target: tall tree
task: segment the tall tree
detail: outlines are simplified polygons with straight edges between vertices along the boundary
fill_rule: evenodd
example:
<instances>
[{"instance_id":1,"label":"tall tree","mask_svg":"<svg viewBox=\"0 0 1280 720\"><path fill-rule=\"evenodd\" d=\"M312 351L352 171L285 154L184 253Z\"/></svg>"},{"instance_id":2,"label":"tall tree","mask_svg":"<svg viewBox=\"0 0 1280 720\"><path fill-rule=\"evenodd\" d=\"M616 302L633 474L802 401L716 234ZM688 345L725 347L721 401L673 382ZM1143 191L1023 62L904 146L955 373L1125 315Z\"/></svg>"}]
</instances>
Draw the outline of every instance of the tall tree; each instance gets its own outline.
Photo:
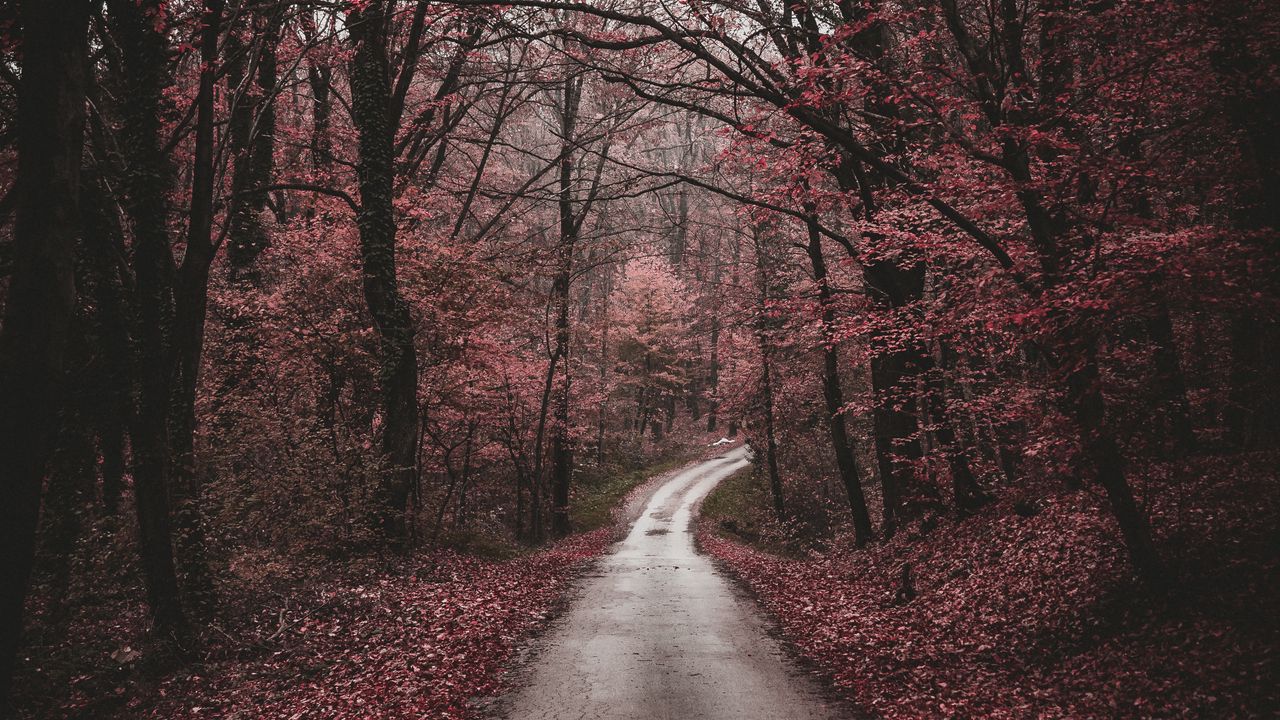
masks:
<instances>
[{"instance_id":1,"label":"tall tree","mask_svg":"<svg viewBox=\"0 0 1280 720\"><path fill-rule=\"evenodd\" d=\"M378 521L386 538L397 544L407 540L406 505L414 482L419 425L417 397L418 369L413 325L408 306L400 292L396 261L397 220L394 209L395 141L410 79L416 68L425 2L418 2L403 66L393 95L388 36L394 24L390 6L384 0L375 0L351 8L346 17L351 45L350 75L352 118L359 136L357 172L360 200L357 222L359 230L364 295L379 338L382 429L383 478L379 489Z\"/></svg>"},{"instance_id":2,"label":"tall tree","mask_svg":"<svg viewBox=\"0 0 1280 720\"><path fill-rule=\"evenodd\" d=\"M197 607L207 607L212 591L206 565L201 500L202 485L195 459L196 399L204 347L210 273L217 250L213 235L215 163L215 82L219 64L219 42L224 0L204 0L200 34L200 71L196 101L196 121L188 229L185 252L177 273L173 344L175 376L174 398L170 428L174 482L178 503L177 523L179 532L180 563L189 586L188 592Z\"/></svg>"},{"instance_id":3,"label":"tall tree","mask_svg":"<svg viewBox=\"0 0 1280 720\"><path fill-rule=\"evenodd\" d=\"M760 355L760 401L765 441L764 453L765 469L773 502L775 517L780 521L785 519L785 500L779 467L776 434L774 383L772 368L773 362L773 340L770 336L769 304L772 300L772 293L776 268L765 234L759 224L753 224L751 231L754 247L755 278L758 301L754 328Z\"/></svg>"},{"instance_id":4,"label":"tall tree","mask_svg":"<svg viewBox=\"0 0 1280 720\"><path fill-rule=\"evenodd\" d=\"M1090 239L1082 238L1067 212L1050 206L1053 201L1043 190L1043 177L1037 177L1032 149L1027 137L1041 115L1054 116L1060 99L1056 93L1037 101L1032 92L1031 66L1027 58L1024 16L1013 0L1001 0L994 15L986 18L989 48L974 36L956 0L938 0L946 25L968 70L978 103L993 128L1000 128L995 160L1013 183L1037 259L1043 287L1051 291L1068 286L1075 272L1092 263ZM1091 329L1074 327L1059 334L1054 347L1061 370L1063 408L1076 424L1084 464L1106 493L1132 561L1139 574L1155 583L1164 577L1146 516L1138 504L1126 474L1125 461L1113 429L1109 426L1099 364L1097 333ZM992 48L1006 69L998 75L992 73Z\"/></svg>"},{"instance_id":5,"label":"tall tree","mask_svg":"<svg viewBox=\"0 0 1280 720\"><path fill-rule=\"evenodd\" d=\"M555 391L551 451L552 532L559 536L567 535L570 530L569 495L573 460L573 449L569 435L571 393L570 348L570 290L578 238L586 212L579 216L574 207L575 162L574 149L584 78L581 73L568 73L561 83L559 104L561 149L558 178L559 190L558 206L559 235L555 250L556 264L552 292L555 317L554 326L554 347L551 362L553 377L556 365L560 368L558 386Z\"/></svg>"},{"instance_id":6,"label":"tall tree","mask_svg":"<svg viewBox=\"0 0 1280 720\"><path fill-rule=\"evenodd\" d=\"M863 489L856 455L848 433L844 393L842 385L838 344L834 326L835 318L834 295L821 240L816 210L811 204L806 210L807 243L805 247L810 263L818 299L819 320L821 327L822 382L826 413L825 422L836 457L837 466L852 515L856 544L861 547L871 540L873 531Z\"/></svg>"},{"instance_id":7,"label":"tall tree","mask_svg":"<svg viewBox=\"0 0 1280 720\"><path fill-rule=\"evenodd\" d=\"M121 104L120 152L124 166L123 205L131 233L133 261L134 375L136 382L136 405L131 431L132 470L143 572L152 619L161 635L185 635L186 622L180 601L174 557L170 501L172 470L169 421L173 387L173 359L176 273L169 230L169 190L174 174L162 140L162 119L170 108L165 94L171 83L162 1L138 2L131 0L111 0L109 7L112 34L120 50L120 80L128 101Z\"/></svg>"},{"instance_id":8,"label":"tall tree","mask_svg":"<svg viewBox=\"0 0 1280 720\"><path fill-rule=\"evenodd\" d=\"M270 197L265 189L271 181L275 152L278 54L283 16L288 3L272 1L249 3L240 14L239 23L228 29L225 54L227 86L231 106L228 133L234 159L232 211L227 232L227 256L234 269L250 266L270 244L262 219ZM319 135L328 136L328 95L331 72L327 66L314 62L309 68L315 101L313 116ZM246 43L242 36L248 36L253 39Z\"/></svg>"},{"instance_id":9,"label":"tall tree","mask_svg":"<svg viewBox=\"0 0 1280 720\"><path fill-rule=\"evenodd\" d=\"M0 337L0 476L6 499L0 506L0 650L0 709L6 706L22 627L23 607L33 560L43 481L60 400L68 330L75 303L73 252L81 230L78 206L85 112L88 0L27 0L21 4L23 65L19 89L17 198L12 275Z\"/></svg>"}]
</instances>

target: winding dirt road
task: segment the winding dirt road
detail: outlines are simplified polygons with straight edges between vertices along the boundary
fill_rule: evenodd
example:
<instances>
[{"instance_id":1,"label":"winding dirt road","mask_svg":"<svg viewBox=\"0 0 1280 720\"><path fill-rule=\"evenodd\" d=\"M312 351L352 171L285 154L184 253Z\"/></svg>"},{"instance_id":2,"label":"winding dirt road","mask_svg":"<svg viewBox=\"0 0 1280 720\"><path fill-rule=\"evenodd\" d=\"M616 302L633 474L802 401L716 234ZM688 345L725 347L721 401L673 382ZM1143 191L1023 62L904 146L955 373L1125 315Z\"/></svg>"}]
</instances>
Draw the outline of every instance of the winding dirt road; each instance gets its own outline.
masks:
<instances>
[{"instance_id":1,"label":"winding dirt road","mask_svg":"<svg viewBox=\"0 0 1280 720\"><path fill-rule=\"evenodd\" d=\"M720 481L749 463L746 448L740 447L674 475L656 490L625 540L583 580L569 609L533 646L526 674L527 684L498 703L509 720L829 720L842 714L822 699L815 684L792 665L751 604L693 546L691 522L696 505Z\"/></svg>"}]
</instances>

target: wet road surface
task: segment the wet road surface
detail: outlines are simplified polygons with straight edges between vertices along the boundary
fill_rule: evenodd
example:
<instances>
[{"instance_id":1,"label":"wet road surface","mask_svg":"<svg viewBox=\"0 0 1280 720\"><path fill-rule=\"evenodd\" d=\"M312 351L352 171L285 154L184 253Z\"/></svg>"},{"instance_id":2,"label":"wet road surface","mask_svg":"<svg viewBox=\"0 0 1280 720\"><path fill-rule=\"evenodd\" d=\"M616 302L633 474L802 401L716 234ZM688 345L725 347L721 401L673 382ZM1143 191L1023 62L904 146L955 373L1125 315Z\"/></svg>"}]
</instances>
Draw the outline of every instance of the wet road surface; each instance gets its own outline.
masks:
<instances>
[{"instance_id":1,"label":"wet road surface","mask_svg":"<svg viewBox=\"0 0 1280 720\"><path fill-rule=\"evenodd\" d=\"M842 717L840 711L822 698L815 683L792 665L752 604L693 547L691 520L697 504L719 481L749 464L746 448L740 447L674 475L655 491L627 537L580 582L573 603L545 634L534 641L523 685L498 703L502 716L511 720L824 720Z\"/></svg>"}]
</instances>

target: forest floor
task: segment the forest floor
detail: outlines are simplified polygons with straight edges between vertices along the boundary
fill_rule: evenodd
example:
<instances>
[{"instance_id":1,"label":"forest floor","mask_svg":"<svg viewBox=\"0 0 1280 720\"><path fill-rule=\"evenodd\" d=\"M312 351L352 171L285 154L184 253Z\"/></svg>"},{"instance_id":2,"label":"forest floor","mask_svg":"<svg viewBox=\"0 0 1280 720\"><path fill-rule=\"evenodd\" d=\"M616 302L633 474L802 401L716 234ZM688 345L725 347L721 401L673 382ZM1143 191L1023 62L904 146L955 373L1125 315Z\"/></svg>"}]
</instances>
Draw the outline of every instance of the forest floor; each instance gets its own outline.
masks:
<instances>
[{"instance_id":1,"label":"forest floor","mask_svg":"<svg viewBox=\"0 0 1280 720\"><path fill-rule=\"evenodd\" d=\"M700 549L756 598L786 642L778 644L749 598L732 591L676 524L688 521L699 481L650 508L664 487L687 472L623 473L587 482L580 525L591 529L553 545L513 554L435 549L396 560L344 564L280 593L241 599L240 611L217 621L198 657L182 659L143 639L146 622L137 587L116 577L89 591L61 632L48 631L50 609L36 601L29 649L17 687L22 718L225 718L240 719L469 718L504 708L523 720L544 702L566 698L541 673L572 681L606 669L601 656L643 638L639 652L662 655L643 675L623 673L568 697L640 708L649 717L709 717L747 699L755 709L781 699L789 717L822 717L833 706L780 654L783 647L804 656L859 716L891 718L1218 718L1275 717L1280 707L1276 649L1280 646L1280 544L1274 456L1228 466L1202 457L1197 475L1174 494L1151 495L1149 505L1163 554L1179 571L1174 593L1154 597L1132 580L1113 527L1091 492L1057 493L1033 501L1006 497L969 518L917 522L866 550L801 552L760 540L766 492L750 469L732 474L704 501ZM638 520L646 546L680 555L670 569L625 550L601 560L625 527ZM694 628L736 626L756 649L726 652L727 636ZM899 593L903 565L910 564L914 599ZM584 644L593 619L607 646ZM635 627L611 630L618 612L635 619ZM591 584L615 584L613 595L591 595ZM655 697L634 695L645 682L664 691ZM626 606L649 595L660 607ZM718 447L702 449L703 461L726 452ZM699 645L708 636L724 646Z\"/></svg>"},{"instance_id":2,"label":"forest floor","mask_svg":"<svg viewBox=\"0 0 1280 720\"><path fill-rule=\"evenodd\" d=\"M102 637L85 637L82 649L96 664L73 677L61 693L39 677L46 668L34 668L27 685L18 687L23 716L33 718L280 719L460 718L469 716L468 699L497 691L505 663L521 638L546 622L569 582L588 560L597 556L616 539L611 527L573 536L548 548L507 560L484 559L446 549L414 555L390 570L372 568L293 593L288 603L271 597L256 615L237 620L208 640L197 660L182 662L149 644L125 644L143 622L141 617L118 618L114 652Z\"/></svg>"},{"instance_id":3,"label":"forest floor","mask_svg":"<svg viewBox=\"0 0 1280 720\"><path fill-rule=\"evenodd\" d=\"M586 477L575 495L574 525L582 531L560 542L532 550L519 550L493 539L465 536L447 538L457 549L424 550L405 557L334 562L303 580L280 581L294 573L274 559L256 570L263 576L278 576L275 581L262 580L230 597L195 652L180 658L171 644L146 638L146 618L136 578L102 578L98 589L81 588L73 608L52 608L46 586L34 591L26 659L15 689L20 718L286 719L463 718L477 715L473 700L502 692L505 671L519 644L553 618L574 578L618 539L636 515L636 506L677 468L707 454L697 442L647 468ZM129 543L120 542L107 552L129 553Z\"/></svg>"},{"instance_id":4,"label":"forest floor","mask_svg":"<svg viewBox=\"0 0 1280 720\"><path fill-rule=\"evenodd\" d=\"M1258 457L1250 463L1230 465L1202 457L1195 476L1172 493L1150 495L1149 508L1162 551L1179 578L1170 593L1156 597L1134 582L1100 498L1087 492L1061 493L1031 503L1005 498L967 519L941 518L907 527L891 540L857 551L796 552L763 544L747 507L769 507L761 482L748 470L731 477L705 503L699 546L739 578L778 622L786 639L821 670L845 697L869 716L888 718L1264 718L1280 714L1280 678L1277 665L1280 630L1280 547L1276 457ZM900 595L903 566L910 564L913 599Z\"/></svg>"}]
</instances>

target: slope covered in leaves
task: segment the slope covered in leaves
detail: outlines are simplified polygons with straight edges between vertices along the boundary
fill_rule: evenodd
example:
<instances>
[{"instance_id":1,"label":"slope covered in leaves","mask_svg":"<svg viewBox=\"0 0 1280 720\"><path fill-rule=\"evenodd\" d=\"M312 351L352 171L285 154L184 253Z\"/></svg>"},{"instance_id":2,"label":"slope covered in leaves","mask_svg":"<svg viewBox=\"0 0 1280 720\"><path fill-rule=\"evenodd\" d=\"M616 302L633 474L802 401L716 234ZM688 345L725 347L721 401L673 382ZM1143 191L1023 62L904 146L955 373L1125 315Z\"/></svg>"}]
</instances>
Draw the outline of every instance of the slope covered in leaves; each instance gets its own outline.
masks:
<instances>
[{"instance_id":1,"label":"slope covered in leaves","mask_svg":"<svg viewBox=\"0 0 1280 720\"><path fill-rule=\"evenodd\" d=\"M1205 468L1215 472L1183 491L1203 510L1180 512L1172 501L1153 502L1153 521L1168 529L1161 545L1182 571L1169 595L1155 600L1135 583L1114 538L1114 529L1086 494L1068 494L1042 500L1036 514L1027 518L1006 500L965 521L946 521L923 534L918 526L863 551L817 554L801 559L782 558L703 529L700 544L746 583L779 624L786 637L854 702L873 716L888 718L1142 718L1273 717L1277 710L1276 657L1276 605L1275 499L1266 470L1251 482L1229 468ZM911 564L915 599L899 598L903 565ZM1251 507L1253 513L1225 513L1229 507Z\"/></svg>"},{"instance_id":2,"label":"slope covered in leaves","mask_svg":"<svg viewBox=\"0 0 1280 720\"><path fill-rule=\"evenodd\" d=\"M502 669L520 638L544 622L582 562L598 555L610 543L612 528L573 537L546 550L505 561L488 561L446 550L417 557L393 574L372 572L315 590L304 602L285 611L264 612L258 620L211 647L205 660L165 676L153 688L127 681L116 687L116 704L104 703L92 693L75 693L59 711L65 715L170 718L275 718L460 718L469 716L468 699L494 693L500 686ZM264 636L248 643L255 628Z\"/></svg>"}]
</instances>

